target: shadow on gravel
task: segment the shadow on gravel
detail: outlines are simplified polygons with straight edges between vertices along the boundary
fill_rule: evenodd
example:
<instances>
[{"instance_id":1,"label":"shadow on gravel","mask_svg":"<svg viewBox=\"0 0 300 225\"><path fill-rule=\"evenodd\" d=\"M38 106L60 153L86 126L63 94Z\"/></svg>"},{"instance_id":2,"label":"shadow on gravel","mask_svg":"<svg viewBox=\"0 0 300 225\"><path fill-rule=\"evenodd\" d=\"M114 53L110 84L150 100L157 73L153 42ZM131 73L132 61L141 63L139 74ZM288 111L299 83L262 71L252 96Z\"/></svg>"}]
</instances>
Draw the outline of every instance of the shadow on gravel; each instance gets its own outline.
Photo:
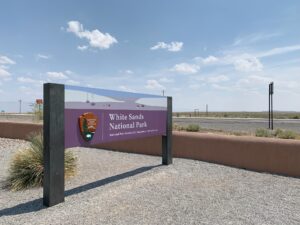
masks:
<instances>
[{"instance_id":1,"label":"shadow on gravel","mask_svg":"<svg viewBox=\"0 0 300 225\"><path fill-rule=\"evenodd\" d=\"M120 174L97 181L90 183L65 191L65 197L70 196L96 188L117 181L145 172L157 167L158 167L163 165L156 165L154 166L150 166L137 168L137 169ZM5 216L24 214L38 211L46 208L48 208L43 205L43 198L39 198L39 199L34 200L24 203L8 208L0 210L0 217Z\"/></svg>"}]
</instances>

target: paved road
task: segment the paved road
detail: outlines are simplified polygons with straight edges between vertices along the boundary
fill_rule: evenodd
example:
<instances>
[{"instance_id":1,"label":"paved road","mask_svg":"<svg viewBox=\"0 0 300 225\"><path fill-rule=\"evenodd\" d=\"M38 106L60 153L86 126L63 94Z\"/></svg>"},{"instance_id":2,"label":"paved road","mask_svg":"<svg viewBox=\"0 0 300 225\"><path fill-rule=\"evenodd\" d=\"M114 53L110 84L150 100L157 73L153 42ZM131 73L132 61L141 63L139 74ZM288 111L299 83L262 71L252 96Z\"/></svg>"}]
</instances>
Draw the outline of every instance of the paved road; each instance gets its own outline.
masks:
<instances>
[{"instance_id":1,"label":"paved road","mask_svg":"<svg viewBox=\"0 0 300 225\"><path fill-rule=\"evenodd\" d=\"M249 118L209 118L203 117L199 118L195 117L180 118L174 117L173 120L176 124L184 126L190 124L197 124L204 128L220 130L227 131L254 132L258 128L268 128L268 120L259 118L255 119ZM300 133L300 119L275 119L274 122L274 129L278 128L290 130ZM33 115L25 114L0 114L0 121L29 122L34 122L34 119Z\"/></svg>"},{"instance_id":2,"label":"paved road","mask_svg":"<svg viewBox=\"0 0 300 225\"><path fill-rule=\"evenodd\" d=\"M268 119L236 118L197 118L193 117L189 118L180 118L174 117L173 120L176 124L184 126L190 124L199 124L202 128L222 130L225 131L254 132L259 128L268 128ZM300 119L275 119L274 122L274 129L278 128L290 130L300 133Z\"/></svg>"}]
</instances>

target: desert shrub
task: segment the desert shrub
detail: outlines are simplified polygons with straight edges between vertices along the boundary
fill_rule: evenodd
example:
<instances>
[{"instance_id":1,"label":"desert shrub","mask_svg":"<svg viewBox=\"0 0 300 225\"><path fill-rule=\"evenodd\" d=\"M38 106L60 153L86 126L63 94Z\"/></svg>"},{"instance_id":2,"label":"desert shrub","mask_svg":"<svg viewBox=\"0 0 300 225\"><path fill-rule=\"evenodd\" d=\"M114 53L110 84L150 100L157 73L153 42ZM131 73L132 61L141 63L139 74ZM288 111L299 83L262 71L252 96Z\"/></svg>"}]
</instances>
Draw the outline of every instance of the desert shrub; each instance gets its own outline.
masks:
<instances>
[{"instance_id":1,"label":"desert shrub","mask_svg":"<svg viewBox=\"0 0 300 225\"><path fill-rule=\"evenodd\" d=\"M173 130L180 131L184 130L184 127L175 123L173 125Z\"/></svg>"},{"instance_id":2,"label":"desert shrub","mask_svg":"<svg viewBox=\"0 0 300 225\"><path fill-rule=\"evenodd\" d=\"M232 132L231 134L237 136L241 136L248 135L246 133L238 131L234 131L236 132Z\"/></svg>"},{"instance_id":3,"label":"desert shrub","mask_svg":"<svg viewBox=\"0 0 300 225\"><path fill-rule=\"evenodd\" d=\"M284 133L285 132L281 129L279 128L277 129L276 129L274 133L273 133L275 137L281 136L283 132Z\"/></svg>"},{"instance_id":4,"label":"desert shrub","mask_svg":"<svg viewBox=\"0 0 300 225\"><path fill-rule=\"evenodd\" d=\"M283 139L296 139L297 135L295 132L288 130L282 130L279 132L277 132L276 137Z\"/></svg>"},{"instance_id":5,"label":"desert shrub","mask_svg":"<svg viewBox=\"0 0 300 225\"><path fill-rule=\"evenodd\" d=\"M269 137L273 136L271 131L268 130L263 128L258 128L260 129L256 129L255 134L256 137Z\"/></svg>"},{"instance_id":6,"label":"desert shrub","mask_svg":"<svg viewBox=\"0 0 300 225\"><path fill-rule=\"evenodd\" d=\"M186 127L186 131L191 132L198 132L200 130L200 126L196 124L190 124Z\"/></svg>"},{"instance_id":7,"label":"desert shrub","mask_svg":"<svg viewBox=\"0 0 300 225\"><path fill-rule=\"evenodd\" d=\"M15 154L11 162L9 170L9 175L5 183L5 187L11 190L17 191L26 189L36 187L42 186L43 182L44 171L43 156L43 138L41 133L30 136L30 139L29 137L30 145L28 148L20 150ZM65 150L65 177L68 178L74 176L76 172L77 164L77 159L71 151Z\"/></svg>"},{"instance_id":8,"label":"desert shrub","mask_svg":"<svg viewBox=\"0 0 300 225\"><path fill-rule=\"evenodd\" d=\"M265 129L261 128L263 129L257 129L255 135L258 137L275 137L283 139L296 139L298 135L294 132L289 130L285 130L279 129L279 128L274 131L272 131Z\"/></svg>"}]
</instances>

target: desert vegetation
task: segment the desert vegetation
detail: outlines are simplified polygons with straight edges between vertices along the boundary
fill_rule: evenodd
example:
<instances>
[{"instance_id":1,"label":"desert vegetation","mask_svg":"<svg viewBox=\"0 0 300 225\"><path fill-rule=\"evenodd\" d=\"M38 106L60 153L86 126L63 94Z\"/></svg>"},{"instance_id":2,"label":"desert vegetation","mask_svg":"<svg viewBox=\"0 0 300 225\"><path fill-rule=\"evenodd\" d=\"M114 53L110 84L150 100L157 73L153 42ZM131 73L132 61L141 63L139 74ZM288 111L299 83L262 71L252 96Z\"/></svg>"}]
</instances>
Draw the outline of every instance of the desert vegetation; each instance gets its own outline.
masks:
<instances>
[{"instance_id":1,"label":"desert vegetation","mask_svg":"<svg viewBox=\"0 0 300 225\"><path fill-rule=\"evenodd\" d=\"M300 135L293 131L280 129L272 130L271 130L260 128L261 129L257 129L255 133L255 136L260 137L274 137L284 139L300 139Z\"/></svg>"},{"instance_id":2,"label":"desert vegetation","mask_svg":"<svg viewBox=\"0 0 300 225\"><path fill-rule=\"evenodd\" d=\"M186 126L182 126L178 124L174 123L173 126L173 130L176 131L198 132L207 133L213 133L230 135L239 136L246 136L267 137L271 138L290 139L299 139L300 141L300 134L290 130L286 130L282 129L271 130L263 128L256 129L255 133L234 131L234 132L225 131L218 129L212 129L202 128L200 125L196 124L189 124Z\"/></svg>"},{"instance_id":3,"label":"desert vegetation","mask_svg":"<svg viewBox=\"0 0 300 225\"><path fill-rule=\"evenodd\" d=\"M178 117L207 117L226 118L268 118L268 112L264 111L266 112L207 112L209 113L203 112L175 112L174 111L173 116ZM274 119L300 119L300 112L285 112L275 111L274 114Z\"/></svg>"},{"instance_id":4,"label":"desert vegetation","mask_svg":"<svg viewBox=\"0 0 300 225\"><path fill-rule=\"evenodd\" d=\"M10 164L9 175L6 180L4 187L11 190L16 191L42 186L43 182L44 171L43 156L43 137L41 133L37 133L39 134L34 134L29 137L30 144L29 147L20 150L14 155ZM65 178L70 178L76 174L77 163L77 159L73 152L69 150L65 150Z\"/></svg>"}]
</instances>

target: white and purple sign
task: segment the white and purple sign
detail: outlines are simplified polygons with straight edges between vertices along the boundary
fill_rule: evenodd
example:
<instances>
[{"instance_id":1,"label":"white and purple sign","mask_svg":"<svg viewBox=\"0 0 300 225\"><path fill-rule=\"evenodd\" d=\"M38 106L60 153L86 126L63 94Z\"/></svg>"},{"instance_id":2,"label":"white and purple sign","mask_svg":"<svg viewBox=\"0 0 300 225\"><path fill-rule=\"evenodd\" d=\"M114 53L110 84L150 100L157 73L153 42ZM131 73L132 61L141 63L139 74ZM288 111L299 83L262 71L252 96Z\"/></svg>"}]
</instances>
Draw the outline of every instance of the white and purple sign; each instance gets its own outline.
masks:
<instances>
[{"instance_id":1,"label":"white and purple sign","mask_svg":"<svg viewBox=\"0 0 300 225\"><path fill-rule=\"evenodd\" d=\"M166 135L167 105L167 98L162 96L109 90L81 87L71 86L65 85L65 148L80 146L88 146L101 143L146 137L151 136Z\"/></svg>"}]
</instances>

